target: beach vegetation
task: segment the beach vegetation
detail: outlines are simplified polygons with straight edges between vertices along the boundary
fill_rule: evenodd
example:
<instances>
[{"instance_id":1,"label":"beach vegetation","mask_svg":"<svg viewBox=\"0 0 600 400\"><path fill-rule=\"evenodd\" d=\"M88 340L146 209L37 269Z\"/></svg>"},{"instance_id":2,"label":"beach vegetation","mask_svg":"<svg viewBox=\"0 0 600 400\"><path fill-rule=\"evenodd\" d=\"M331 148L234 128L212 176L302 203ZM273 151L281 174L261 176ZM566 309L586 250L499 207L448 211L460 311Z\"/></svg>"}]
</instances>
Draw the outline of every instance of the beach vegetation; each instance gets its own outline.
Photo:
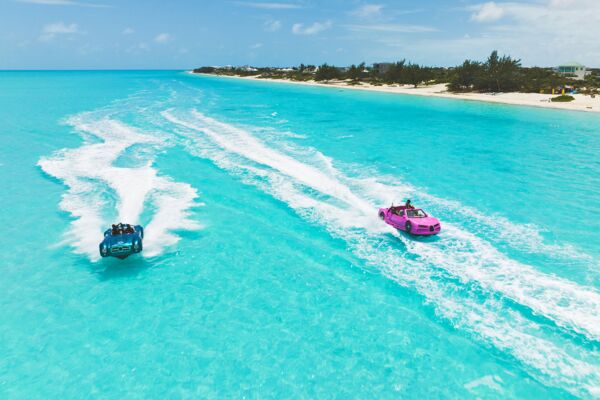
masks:
<instances>
[{"instance_id":1,"label":"beach vegetation","mask_svg":"<svg viewBox=\"0 0 600 400\"><path fill-rule=\"evenodd\" d=\"M449 90L456 92L467 92L475 90L476 85L483 73L483 65L479 62L466 59L462 65L454 69L449 85Z\"/></svg>"},{"instance_id":2,"label":"beach vegetation","mask_svg":"<svg viewBox=\"0 0 600 400\"><path fill-rule=\"evenodd\" d=\"M417 64L413 64L409 63L405 69L406 82L412 85L416 88L420 83L425 82L431 80L432 74L429 68L423 67Z\"/></svg>"},{"instance_id":3,"label":"beach vegetation","mask_svg":"<svg viewBox=\"0 0 600 400\"><path fill-rule=\"evenodd\" d=\"M383 81L389 84L398 83L402 83L404 79L404 71L406 60L402 60L400 61L389 65L383 74Z\"/></svg>"},{"instance_id":4,"label":"beach vegetation","mask_svg":"<svg viewBox=\"0 0 600 400\"><path fill-rule=\"evenodd\" d=\"M551 98L552 103L553 102L570 102L576 99L572 96L568 95L561 95L553 98Z\"/></svg>"},{"instance_id":5,"label":"beach vegetation","mask_svg":"<svg viewBox=\"0 0 600 400\"><path fill-rule=\"evenodd\" d=\"M483 72L477 84L479 91L496 92L510 92L517 91L519 87L520 77L520 60L516 60L506 55L500 57L495 49L490 55L488 59L483 65Z\"/></svg>"},{"instance_id":6,"label":"beach vegetation","mask_svg":"<svg viewBox=\"0 0 600 400\"><path fill-rule=\"evenodd\" d=\"M222 75L249 76L270 79L287 79L297 81L312 81L325 82L334 80L344 81L349 85L367 84L379 86L384 85L411 85L415 87L422 84L446 84L450 92L470 92L493 93L505 92L556 93L576 91L587 94L599 93L600 85L600 69L578 81L571 77L559 74L554 68L532 67L523 67L520 60L507 55L501 55L494 49L485 61L465 60L462 64L455 67L435 67L416 64L404 59L394 62L375 63L367 66L364 62L346 67L335 66L326 63L319 66L302 64L297 67L278 68L274 67L252 67L248 66L238 67L203 67L195 69L194 72Z\"/></svg>"},{"instance_id":7,"label":"beach vegetation","mask_svg":"<svg viewBox=\"0 0 600 400\"><path fill-rule=\"evenodd\" d=\"M376 64L369 74L370 79L369 83L376 82L381 82L389 84L409 84L415 87L422 83L426 83L430 81L437 82L442 75L443 69L439 68L423 66L409 62L404 59L394 63L384 65L382 64Z\"/></svg>"},{"instance_id":8,"label":"beach vegetation","mask_svg":"<svg viewBox=\"0 0 600 400\"><path fill-rule=\"evenodd\" d=\"M584 84L585 86L583 92L585 92L589 94L595 94L600 92L600 75L590 74L584 78Z\"/></svg>"},{"instance_id":9,"label":"beach vegetation","mask_svg":"<svg viewBox=\"0 0 600 400\"><path fill-rule=\"evenodd\" d=\"M558 89L566 85L566 79L563 77L555 73L552 69L548 68L533 67L531 68L521 68L520 84L518 90L522 92L539 93L537 92L548 93L552 93L552 89Z\"/></svg>"},{"instance_id":10,"label":"beach vegetation","mask_svg":"<svg viewBox=\"0 0 600 400\"><path fill-rule=\"evenodd\" d=\"M342 78L342 74L339 68L334 66L331 66L326 63L320 66L317 70L314 77L315 81L323 81L336 80Z\"/></svg>"},{"instance_id":11,"label":"beach vegetation","mask_svg":"<svg viewBox=\"0 0 600 400\"><path fill-rule=\"evenodd\" d=\"M364 62L360 63L357 67L357 65L353 64L349 67L346 73L347 80L348 79L350 79L352 83L356 83L367 76L368 75L368 71L366 71L366 67Z\"/></svg>"},{"instance_id":12,"label":"beach vegetation","mask_svg":"<svg viewBox=\"0 0 600 400\"><path fill-rule=\"evenodd\" d=\"M462 92L467 91L490 92L509 92L519 90L521 79L521 71L520 60L513 59L509 56L499 56L497 51L493 51L484 63L470 60L466 60L462 65L454 69L454 73L450 81L449 86L449 90Z\"/></svg>"},{"instance_id":13,"label":"beach vegetation","mask_svg":"<svg viewBox=\"0 0 600 400\"><path fill-rule=\"evenodd\" d=\"M209 73L207 74L213 73L217 70L216 69L215 67L210 67L207 66L203 67L197 68L192 71L195 73Z\"/></svg>"}]
</instances>

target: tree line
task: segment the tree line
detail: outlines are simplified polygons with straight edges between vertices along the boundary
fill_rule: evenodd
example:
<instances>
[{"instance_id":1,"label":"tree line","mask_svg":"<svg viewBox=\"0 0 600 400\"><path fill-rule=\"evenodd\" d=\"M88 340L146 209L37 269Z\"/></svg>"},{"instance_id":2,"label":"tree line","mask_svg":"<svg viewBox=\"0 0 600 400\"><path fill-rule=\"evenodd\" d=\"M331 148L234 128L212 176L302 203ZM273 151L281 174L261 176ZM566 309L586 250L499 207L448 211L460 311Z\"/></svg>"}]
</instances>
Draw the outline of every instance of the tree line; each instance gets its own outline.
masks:
<instances>
[{"instance_id":1,"label":"tree line","mask_svg":"<svg viewBox=\"0 0 600 400\"><path fill-rule=\"evenodd\" d=\"M363 82L375 85L389 84L414 85L444 83L448 84L448 90L455 92L548 92L568 86L582 89L594 93L600 89L600 75L588 75L583 81L559 74L550 68L530 67L523 67L520 60L506 55L501 56L494 50L485 61L465 60L461 65L450 68L424 66L403 60L393 63L378 63L368 66L364 63L354 64L348 67L339 67L325 63L319 66L301 64L300 66L289 69L236 67L206 67L198 68L193 72L247 76L256 76L262 78L299 80L304 81L313 80L322 82L333 81L345 81L352 86Z\"/></svg>"},{"instance_id":2,"label":"tree line","mask_svg":"<svg viewBox=\"0 0 600 400\"><path fill-rule=\"evenodd\" d=\"M466 60L463 64L454 68L450 76L448 87L450 91L459 92L469 92L473 91L480 92L550 92L554 89L561 89L566 87L581 88L594 92L600 87L600 77L590 74L583 80L578 80L571 76L562 75L549 68L532 67L528 68L521 66L521 61L505 55L500 57L497 51L493 51L485 62Z\"/></svg>"}]
</instances>

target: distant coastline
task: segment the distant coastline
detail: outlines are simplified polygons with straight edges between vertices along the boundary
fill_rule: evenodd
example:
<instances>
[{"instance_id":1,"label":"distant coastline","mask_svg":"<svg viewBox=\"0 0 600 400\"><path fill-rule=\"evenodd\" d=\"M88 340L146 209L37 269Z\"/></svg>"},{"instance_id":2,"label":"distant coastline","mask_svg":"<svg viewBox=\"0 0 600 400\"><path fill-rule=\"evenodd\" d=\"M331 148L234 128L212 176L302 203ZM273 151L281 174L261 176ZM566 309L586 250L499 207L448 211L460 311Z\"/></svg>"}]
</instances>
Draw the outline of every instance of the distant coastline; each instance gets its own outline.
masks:
<instances>
[{"instance_id":1,"label":"distant coastline","mask_svg":"<svg viewBox=\"0 0 600 400\"><path fill-rule=\"evenodd\" d=\"M300 81L283 78L267 78L256 75L247 76L210 73L201 73L188 71L192 74L223 77L227 78L275 82L292 84L368 91L399 94L456 99L536 107L600 113L600 96L593 97L582 94L572 94L574 101L564 103L549 101L557 95L549 94L512 92L496 93L477 93L473 92L461 93L449 92L445 83L413 86L415 85L385 84L375 85L368 83L360 82L356 83L349 80L333 80L322 82L311 80Z\"/></svg>"}]
</instances>

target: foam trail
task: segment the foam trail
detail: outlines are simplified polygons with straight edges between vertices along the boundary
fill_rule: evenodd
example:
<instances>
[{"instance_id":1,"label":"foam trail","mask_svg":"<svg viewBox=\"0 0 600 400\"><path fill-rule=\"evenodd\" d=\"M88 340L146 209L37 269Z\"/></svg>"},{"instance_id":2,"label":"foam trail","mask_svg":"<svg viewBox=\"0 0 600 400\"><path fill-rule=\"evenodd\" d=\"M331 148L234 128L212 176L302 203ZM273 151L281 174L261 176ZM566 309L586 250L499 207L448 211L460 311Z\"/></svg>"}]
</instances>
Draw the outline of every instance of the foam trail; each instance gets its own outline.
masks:
<instances>
[{"instance_id":1,"label":"foam trail","mask_svg":"<svg viewBox=\"0 0 600 400\"><path fill-rule=\"evenodd\" d=\"M600 295L593 288L580 286L570 281L542 273L529 266L509 259L488 243L474 235L445 222L445 231L439 242L408 241L407 245L409 250L434 266L441 267L463 280L475 281L487 289L496 291L530 308L535 312L550 318L560 325L586 335L595 340L600 339ZM361 198L340 180L322 171L267 147L244 130L216 121L194 111L193 115L200 125L178 119L168 112L164 114L166 118L185 127L200 130L224 149L276 170L311 188L335 198L356 209L351 219L374 230L374 224L382 225L374 218L376 206ZM331 164L327 169L334 170Z\"/></svg>"},{"instance_id":2,"label":"foam trail","mask_svg":"<svg viewBox=\"0 0 600 400\"><path fill-rule=\"evenodd\" d=\"M103 231L110 223L104 214L111 205L109 199L113 193L117 201L116 207L117 219L124 222L137 224L144 207L145 200L151 197L157 209L154 218L146 227L145 248L144 254L148 256L159 254L165 244L171 244L176 241L170 230L179 228L194 229L198 227L187 218L186 210L190 208L197 195L194 189L186 184L174 182L168 178L157 175L157 171L151 166L153 159L144 160L141 166L128 168L113 166L114 162L129 148L134 145L156 146L161 143L159 138L145 134L117 121L105 118L97 120L89 118L87 114L71 117L68 122L81 132L102 140L99 144L87 140L81 148L60 150L54 157L41 159L38 164L45 172L63 181L69 187L62 199L60 206L75 218L67 239L77 253L87 255L92 261L99 258L98 247ZM164 207L174 207L170 212ZM169 222L165 222L164 218L171 218Z\"/></svg>"},{"instance_id":3,"label":"foam trail","mask_svg":"<svg viewBox=\"0 0 600 400\"><path fill-rule=\"evenodd\" d=\"M530 308L535 312L555 321L559 325L584 335L593 340L600 340L600 294L592 287L582 286L563 278L542 273L530 266L520 263L505 256L488 242L466 230L461 229L450 223L444 222L444 233L437 242L408 241L407 246L409 251L422 257L422 261L443 268L460 279L475 282L487 289L501 293L515 301ZM355 190L347 187L348 191L359 193L356 197L361 197L361 201L369 203L368 207L361 206L359 211L368 210L364 218L369 218L378 204L387 204L391 193L405 197L416 189L408 185L398 185L390 187L370 179L347 178L335 168L331 158L313 150L311 157L319 164L323 165L322 171L326 172L328 179L338 179L342 185L356 186ZM223 124L219 125L208 119L201 119L206 124L213 123L214 128L223 132ZM434 198L420 191L419 198ZM546 251L556 250L554 246L546 246ZM239 133L235 128L229 128L235 132L236 138ZM380 199L387 195L386 202ZM200 117L196 112L195 117ZM251 157L255 161L259 160Z\"/></svg>"},{"instance_id":4,"label":"foam trail","mask_svg":"<svg viewBox=\"0 0 600 400\"><path fill-rule=\"evenodd\" d=\"M194 115L208 125L212 125L217 130L227 130L234 139L218 134L212 129L204 130L207 135L226 150L238 153L242 152L247 157L259 163L279 170L289 176L316 190L354 205L366 212L373 210L369 204L353 194L346 186L339 183L317 169L271 149L264 145L252 136L240 129L222 123L194 111ZM194 125L177 119L169 113L164 113L165 117L171 121L194 129ZM243 149L253 149L248 153Z\"/></svg>"},{"instance_id":5,"label":"foam trail","mask_svg":"<svg viewBox=\"0 0 600 400\"><path fill-rule=\"evenodd\" d=\"M464 293L464 289L450 283L442 283L432 268L425 268L421 260L412 260L382 243L374 233L369 231L357 232L348 220L349 212L356 211L337 207L312 198L302 193L283 176L271 172L263 171L259 173L262 178L267 177L270 183L269 191L301 214L310 219L325 225L330 232L336 236L345 239L354 253L380 269L385 275L401 284L413 286L432 303L440 314L449 319L458 327L478 336L500 349L512 354L528 366L534 366L536 370L551 378L547 383L555 384L554 380L559 380L563 383L572 386L572 391L577 393L582 382L590 382L585 388L590 394L599 389L600 375L597 367L587 362L576 359L562 348L570 348L566 343L560 347L548 340L534 336L540 329L537 325L515 313L505 312L506 305L501 302L487 300L482 302L472 293ZM257 173L254 168L247 168L250 173Z\"/></svg>"},{"instance_id":6,"label":"foam trail","mask_svg":"<svg viewBox=\"0 0 600 400\"><path fill-rule=\"evenodd\" d=\"M382 248L382 232L394 232L376 220L374 204L355 194L341 174L332 172L334 168L326 168L327 173L267 147L247 132L194 112L193 119L177 117L171 112L164 112L163 117L184 129L202 133L218 147L203 143L195 149L203 157L211 159L220 166L243 177L285 202L302 216L325 225L332 234L345 239L354 253L381 269L384 274L404 285L415 287L445 317L461 328L519 359L535 375L553 385L561 385L578 394L590 394L600 390L600 371L582 350L557 336L549 341L538 325L515 312L505 311L510 307L501 301L481 300L463 282L473 281L487 290L492 290L514 299L564 326L596 336L600 300L593 290L547 275L508 259L487 243L475 237L461 235L461 231L449 225L445 234L450 239L439 245L406 239L398 235L410 252L404 253L391 249ZM459 285L441 279L436 275L439 267L459 277ZM305 187L321 194L305 194ZM576 303L562 304L572 296ZM252 167L248 162L259 164Z\"/></svg>"},{"instance_id":7,"label":"foam trail","mask_svg":"<svg viewBox=\"0 0 600 400\"><path fill-rule=\"evenodd\" d=\"M172 233L173 230L197 230L201 227L198 223L189 218L189 209L197 196L196 192L190 185L184 184L175 184L165 179L159 181L152 197L152 202L156 205L157 209L151 221L146 227L147 234L144 240L146 246L144 251L146 256L154 256L160 254L165 248L173 245L179 241L180 237ZM196 207L202 204L195 204Z\"/></svg>"},{"instance_id":8,"label":"foam trail","mask_svg":"<svg viewBox=\"0 0 600 400\"><path fill-rule=\"evenodd\" d=\"M457 227L450 223L444 221L444 234L439 236L440 241L433 243L414 241L408 242L409 250L417 254L432 265L441 266L461 279L474 281L489 289L502 293L513 300L530 308L536 312L553 320L560 325L585 335L594 340L600 339L600 295L594 288L582 286L568 280L555 276L541 273L530 266L515 261L502 254L488 242L468 231ZM369 198L388 197L393 189L383 184L370 182L366 187L366 193ZM398 193L406 193L407 187L400 187Z\"/></svg>"},{"instance_id":9,"label":"foam trail","mask_svg":"<svg viewBox=\"0 0 600 400\"><path fill-rule=\"evenodd\" d=\"M416 187L405 183L397 183L398 178L389 176L350 178L351 183L363 195L376 204L389 204L408 198L418 199L419 204L428 209L435 210L437 215L445 214L454 220L460 219L461 224L468 225L470 231L503 245L507 245L514 249L531 254L540 254L569 263L578 262L593 270L597 267L592 256L569 244L550 244L546 243L539 228L532 224L520 224L509 220L505 217L497 214L487 215L472 207L466 206L456 201L444 199L431 195Z\"/></svg>"}]
</instances>

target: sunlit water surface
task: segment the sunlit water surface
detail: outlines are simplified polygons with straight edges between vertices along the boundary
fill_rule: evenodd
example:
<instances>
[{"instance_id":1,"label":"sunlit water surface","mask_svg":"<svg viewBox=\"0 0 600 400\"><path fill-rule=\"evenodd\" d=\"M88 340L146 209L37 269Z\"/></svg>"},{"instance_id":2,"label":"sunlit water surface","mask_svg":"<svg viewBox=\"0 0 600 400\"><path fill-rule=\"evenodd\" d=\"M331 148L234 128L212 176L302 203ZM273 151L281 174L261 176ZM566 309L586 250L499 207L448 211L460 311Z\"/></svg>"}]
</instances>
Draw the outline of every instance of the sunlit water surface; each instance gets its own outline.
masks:
<instances>
[{"instance_id":1,"label":"sunlit water surface","mask_svg":"<svg viewBox=\"0 0 600 400\"><path fill-rule=\"evenodd\" d=\"M4 72L0 73L0 225L2 229L0 268L0 397L13 399L136 398L484 398L552 399L600 396L600 239L600 116L581 113L191 75L183 72ZM394 231L377 219L377 208L408 198L442 221L443 232L435 238L414 238ZM145 225L144 254L121 260L99 258L98 247L104 228L117 220Z\"/></svg>"}]
</instances>

